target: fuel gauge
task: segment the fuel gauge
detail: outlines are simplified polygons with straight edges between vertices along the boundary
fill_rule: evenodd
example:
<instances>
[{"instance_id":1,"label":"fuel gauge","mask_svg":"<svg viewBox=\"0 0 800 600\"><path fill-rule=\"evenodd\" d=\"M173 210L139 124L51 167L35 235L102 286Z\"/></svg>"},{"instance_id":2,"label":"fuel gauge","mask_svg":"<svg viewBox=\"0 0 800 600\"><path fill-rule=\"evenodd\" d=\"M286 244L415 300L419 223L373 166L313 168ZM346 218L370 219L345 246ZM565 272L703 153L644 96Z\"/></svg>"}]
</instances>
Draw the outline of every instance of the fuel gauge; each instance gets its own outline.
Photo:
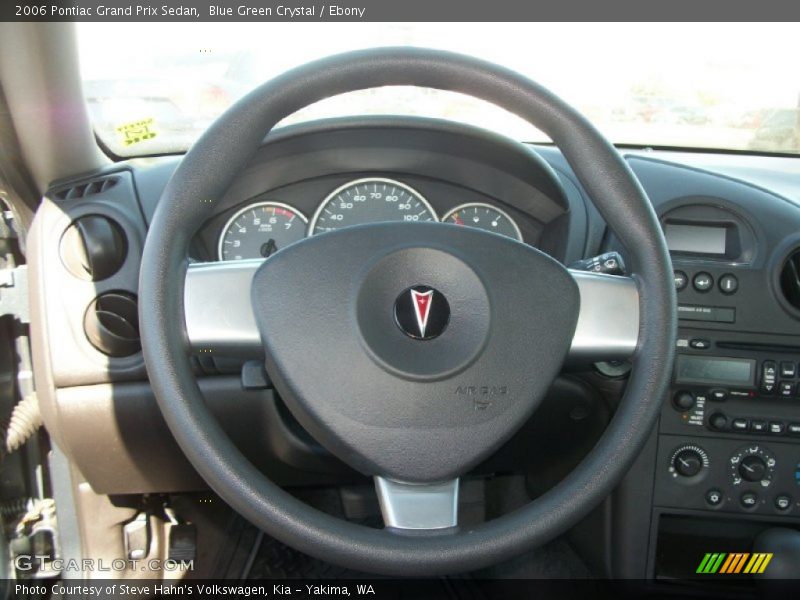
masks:
<instances>
[{"instance_id":1,"label":"fuel gauge","mask_svg":"<svg viewBox=\"0 0 800 600\"><path fill-rule=\"evenodd\" d=\"M471 227L492 232L509 237L521 242L523 238L517 223L505 212L493 206L483 203L469 203L454 208L443 217L442 222Z\"/></svg>"}]
</instances>

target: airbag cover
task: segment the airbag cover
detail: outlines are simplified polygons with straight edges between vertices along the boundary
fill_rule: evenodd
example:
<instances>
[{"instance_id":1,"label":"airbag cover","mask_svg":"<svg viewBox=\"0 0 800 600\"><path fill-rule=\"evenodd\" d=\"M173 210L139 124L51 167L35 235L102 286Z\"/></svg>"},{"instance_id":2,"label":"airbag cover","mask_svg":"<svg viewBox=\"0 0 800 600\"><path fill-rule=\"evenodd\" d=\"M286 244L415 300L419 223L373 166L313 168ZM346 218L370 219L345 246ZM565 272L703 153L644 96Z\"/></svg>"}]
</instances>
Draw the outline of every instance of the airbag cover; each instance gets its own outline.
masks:
<instances>
[{"instance_id":1,"label":"airbag cover","mask_svg":"<svg viewBox=\"0 0 800 600\"><path fill-rule=\"evenodd\" d=\"M312 237L281 250L264 262L253 278L252 304L265 349L267 367L283 400L302 425L325 447L361 472L409 482L444 481L464 473L506 441L533 413L559 371L571 343L577 321L580 300L577 285L562 265L533 247L493 234L454 225L423 223L386 223L353 227ZM445 328L433 339L419 339L405 333L395 320L396 299L414 289L434 289L446 298L449 311ZM440 302L425 309L443 310Z\"/></svg>"}]
</instances>

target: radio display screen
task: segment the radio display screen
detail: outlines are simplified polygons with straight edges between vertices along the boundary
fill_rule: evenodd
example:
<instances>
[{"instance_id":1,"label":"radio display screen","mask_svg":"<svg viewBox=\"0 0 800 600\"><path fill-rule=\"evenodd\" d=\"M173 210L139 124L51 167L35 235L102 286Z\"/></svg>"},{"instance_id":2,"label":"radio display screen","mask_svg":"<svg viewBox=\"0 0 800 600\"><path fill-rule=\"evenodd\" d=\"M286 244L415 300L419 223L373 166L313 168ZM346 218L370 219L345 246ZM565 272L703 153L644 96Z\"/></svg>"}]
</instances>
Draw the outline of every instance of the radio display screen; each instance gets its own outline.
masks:
<instances>
[{"instance_id":1,"label":"radio display screen","mask_svg":"<svg viewBox=\"0 0 800 600\"><path fill-rule=\"evenodd\" d=\"M664 228L665 236L669 250L675 252L681 252L697 254L722 255L726 254L727 232L725 227L688 225L667 223Z\"/></svg>"},{"instance_id":2,"label":"radio display screen","mask_svg":"<svg viewBox=\"0 0 800 600\"><path fill-rule=\"evenodd\" d=\"M756 365L755 359L744 359L713 357L706 357L683 355L678 355L676 365L676 383L685 383L716 384L748 387L754 384Z\"/></svg>"}]
</instances>

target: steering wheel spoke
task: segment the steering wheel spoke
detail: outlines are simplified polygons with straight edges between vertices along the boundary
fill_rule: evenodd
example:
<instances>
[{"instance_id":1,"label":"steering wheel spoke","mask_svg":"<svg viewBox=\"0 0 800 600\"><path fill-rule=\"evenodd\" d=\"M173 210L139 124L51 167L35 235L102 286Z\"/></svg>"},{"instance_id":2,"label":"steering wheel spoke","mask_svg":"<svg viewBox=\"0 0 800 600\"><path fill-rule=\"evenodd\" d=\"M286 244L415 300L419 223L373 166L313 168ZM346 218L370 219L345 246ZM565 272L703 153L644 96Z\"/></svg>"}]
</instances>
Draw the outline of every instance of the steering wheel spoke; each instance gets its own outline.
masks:
<instances>
[{"instance_id":1,"label":"steering wheel spoke","mask_svg":"<svg viewBox=\"0 0 800 600\"><path fill-rule=\"evenodd\" d=\"M580 311L568 358L572 362L591 362L603 360L617 360L631 357L637 348L639 333L639 293L635 281L629 277L600 274L582 271L569 270L578 285L580 296Z\"/></svg>"},{"instance_id":2,"label":"steering wheel spoke","mask_svg":"<svg viewBox=\"0 0 800 600\"><path fill-rule=\"evenodd\" d=\"M442 530L456 527L458 523L459 478L440 483L404 483L377 476L374 480L380 506L386 528L404 531Z\"/></svg>"},{"instance_id":3,"label":"steering wheel spoke","mask_svg":"<svg viewBox=\"0 0 800 600\"><path fill-rule=\"evenodd\" d=\"M254 274L263 261L256 259L252 260L191 264L188 269L184 291L184 305L187 335L192 349L196 351L224 352L236 355L259 356L264 353L250 298L250 288ZM637 346L639 331L639 293L633 278L570 270L580 292L581 308L568 359L573 362L624 359L632 356Z\"/></svg>"}]
</instances>

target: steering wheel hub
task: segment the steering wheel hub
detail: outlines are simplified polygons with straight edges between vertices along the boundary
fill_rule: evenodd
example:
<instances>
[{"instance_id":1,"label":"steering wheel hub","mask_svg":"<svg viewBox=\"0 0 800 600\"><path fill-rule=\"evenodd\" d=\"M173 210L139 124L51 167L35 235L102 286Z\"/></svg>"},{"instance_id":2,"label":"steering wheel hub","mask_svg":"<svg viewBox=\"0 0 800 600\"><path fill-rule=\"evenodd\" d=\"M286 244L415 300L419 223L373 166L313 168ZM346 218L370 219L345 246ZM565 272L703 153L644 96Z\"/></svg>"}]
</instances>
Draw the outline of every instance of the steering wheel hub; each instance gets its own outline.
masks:
<instances>
[{"instance_id":1,"label":"steering wheel hub","mask_svg":"<svg viewBox=\"0 0 800 600\"><path fill-rule=\"evenodd\" d=\"M507 238L467 228L430 223L387 223L346 229L307 239L287 248L263 263L253 278L252 302L265 350L268 371L290 410L323 445L359 471L405 482L441 482L457 477L486 457L519 428L543 399L570 348L581 301L576 283L564 267L540 251ZM423 341L395 326L398 292L402 304L411 304L416 330L423 336L433 317L442 335ZM420 280L430 284L423 289L413 285Z\"/></svg>"}]
</instances>

